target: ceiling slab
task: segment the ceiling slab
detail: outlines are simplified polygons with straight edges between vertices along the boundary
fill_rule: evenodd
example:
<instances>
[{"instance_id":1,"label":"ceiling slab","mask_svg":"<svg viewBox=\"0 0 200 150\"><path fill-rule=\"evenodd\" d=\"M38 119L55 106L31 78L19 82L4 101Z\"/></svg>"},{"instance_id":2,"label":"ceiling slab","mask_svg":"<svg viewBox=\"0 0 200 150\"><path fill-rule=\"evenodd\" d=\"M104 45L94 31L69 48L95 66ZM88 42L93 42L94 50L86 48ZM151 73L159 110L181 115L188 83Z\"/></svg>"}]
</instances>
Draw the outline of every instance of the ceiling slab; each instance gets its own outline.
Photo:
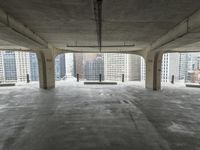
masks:
<instances>
[{"instance_id":1,"label":"ceiling slab","mask_svg":"<svg viewBox=\"0 0 200 150\"><path fill-rule=\"evenodd\" d=\"M102 43L111 45L125 43L134 43L135 47L127 50L138 50L143 49L158 39L183 20L200 8L200 0L125 0L121 1L115 0L104 0L102 6ZM2 8L11 15L24 24L50 44L58 48L66 49L66 45L75 43L97 45L96 26L94 17L93 2L92 0L18 0L0 0L0 7ZM126 49L118 49L122 50L126 51Z\"/></svg>"}]
</instances>

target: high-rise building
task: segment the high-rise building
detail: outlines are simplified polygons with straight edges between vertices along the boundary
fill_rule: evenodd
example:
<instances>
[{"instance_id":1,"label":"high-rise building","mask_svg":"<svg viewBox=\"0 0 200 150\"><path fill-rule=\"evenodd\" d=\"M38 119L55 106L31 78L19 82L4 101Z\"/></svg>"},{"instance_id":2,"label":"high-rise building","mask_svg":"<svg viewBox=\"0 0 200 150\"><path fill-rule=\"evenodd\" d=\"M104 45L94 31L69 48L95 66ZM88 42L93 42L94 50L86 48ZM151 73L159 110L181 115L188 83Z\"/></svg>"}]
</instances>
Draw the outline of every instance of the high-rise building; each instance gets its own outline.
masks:
<instances>
[{"instance_id":1,"label":"high-rise building","mask_svg":"<svg viewBox=\"0 0 200 150\"><path fill-rule=\"evenodd\" d=\"M17 76L17 80L18 82L22 82L27 81L27 74L30 75L30 55L29 55L30 53L18 51L19 52L15 52L16 66Z\"/></svg>"},{"instance_id":2,"label":"high-rise building","mask_svg":"<svg viewBox=\"0 0 200 150\"><path fill-rule=\"evenodd\" d=\"M188 64L188 54L186 53L180 53L179 62L179 80L184 80L185 81L187 76Z\"/></svg>"},{"instance_id":3,"label":"high-rise building","mask_svg":"<svg viewBox=\"0 0 200 150\"><path fill-rule=\"evenodd\" d=\"M80 79L95 80L98 78L99 78L99 74L103 75L102 76L102 81L104 78L104 73L103 56L102 54L92 53L85 53L87 54L79 53L75 53L74 56L74 74L76 78L76 74L79 74L79 77Z\"/></svg>"},{"instance_id":4,"label":"high-rise building","mask_svg":"<svg viewBox=\"0 0 200 150\"><path fill-rule=\"evenodd\" d=\"M122 54L114 53L116 54L107 53L105 54L104 55L104 68L105 80L114 80L118 81L122 80L122 74L124 74L125 80L131 81L136 80L140 80L141 78L141 74L140 76L141 70L140 72L141 66L141 58L138 56L131 55L127 54Z\"/></svg>"},{"instance_id":5,"label":"high-rise building","mask_svg":"<svg viewBox=\"0 0 200 150\"><path fill-rule=\"evenodd\" d=\"M171 53L167 54L169 55L169 63L168 61L169 65L168 64L169 68L169 72L168 79L167 83L168 82L172 81L172 76L174 76L174 81L178 81L179 79L179 64L180 64L179 60L180 54L178 53Z\"/></svg>"},{"instance_id":6,"label":"high-rise building","mask_svg":"<svg viewBox=\"0 0 200 150\"><path fill-rule=\"evenodd\" d=\"M26 82L27 80L27 73L29 76L31 81L36 81L39 79L38 70L38 65L37 58L36 54L27 52L17 51L11 51L5 50L7 51L0 51L0 82Z\"/></svg>"},{"instance_id":7,"label":"high-rise building","mask_svg":"<svg viewBox=\"0 0 200 150\"><path fill-rule=\"evenodd\" d=\"M162 79L161 77L162 82L170 82L172 78L172 76L174 76L174 80L177 81L186 81L191 80L192 77L191 76L193 71L198 68L198 53L169 53L163 55L162 66Z\"/></svg>"},{"instance_id":8,"label":"high-rise building","mask_svg":"<svg viewBox=\"0 0 200 150\"><path fill-rule=\"evenodd\" d=\"M187 76L185 77L185 81L188 82L198 82L198 84L200 79L199 78L200 74L199 76L200 68L200 53L188 53L187 56L187 70L186 72Z\"/></svg>"},{"instance_id":9,"label":"high-rise building","mask_svg":"<svg viewBox=\"0 0 200 150\"><path fill-rule=\"evenodd\" d=\"M86 78L84 76L84 64L83 66L84 62L84 54L82 53L74 53L74 60L73 58L74 64L74 68L73 66L74 70L74 76L75 78L77 74L79 74L79 78L82 79Z\"/></svg>"},{"instance_id":10,"label":"high-rise building","mask_svg":"<svg viewBox=\"0 0 200 150\"><path fill-rule=\"evenodd\" d=\"M127 56L126 54L112 53L114 54L110 53L105 53L104 56L104 70L105 80L113 80L120 81L122 78L122 74L124 74L127 81L127 75L128 77L127 70Z\"/></svg>"},{"instance_id":11,"label":"high-rise building","mask_svg":"<svg viewBox=\"0 0 200 150\"><path fill-rule=\"evenodd\" d=\"M129 53L128 58L128 70L127 68L128 79L126 80L131 81L140 81L141 79L141 59L143 59L139 56L135 55L130 55Z\"/></svg>"},{"instance_id":12,"label":"high-rise building","mask_svg":"<svg viewBox=\"0 0 200 150\"><path fill-rule=\"evenodd\" d=\"M55 78L56 80L60 80L60 73L61 75L60 71L61 73L60 68L60 56L58 55L55 59Z\"/></svg>"},{"instance_id":13,"label":"high-rise building","mask_svg":"<svg viewBox=\"0 0 200 150\"><path fill-rule=\"evenodd\" d=\"M65 77L65 71L66 73L65 68L66 70L65 65L65 54L62 54L58 55L55 59L55 79L58 80L63 79L61 78Z\"/></svg>"},{"instance_id":14,"label":"high-rise building","mask_svg":"<svg viewBox=\"0 0 200 150\"><path fill-rule=\"evenodd\" d=\"M162 62L162 67L161 78L161 82L168 82L169 80L169 71L170 57L168 53L164 54L163 53Z\"/></svg>"},{"instance_id":15,"label":"high-rise building","mask_svg":"<svg viewBox=\"0 0 200 150\"><path fill-rule=\"evenodd\" d=\"M99 76L101 75L101 79L104 80L104 63L103 56L102 54L97 54L95 59L95 57L91 59L91 58L87 60L85 60L85 66L84 64L85 72L85 79L88 80L99 80Z\"/></svg>"},{"instance_id":16,"label":"high-rise building","mask_svg":"<svg viewBox=\"0 0 200 150\"><path fill-rule=\"evenodd\" d=\"M3 51L0 51L0 83L1 83L5 81L4 70L4 64L3 59L4 61L3 56Z\"/></svg>"},{"instance_id":17,"label":"high-rise building","mask_svg":"<svg viewBox=\"0 0 200 150\"><path fill-rule=\"evenodd\" d=\"M144 59L142 57L141 60L141 81L144 81L146 77L146 64Z\"/></svg>"},{"instance_id":18,"label":"high-rise building","mask_svg":"<svg viewBox=\"0 0 200 150\"><path fill-rule=\"evenodd\" d=\"M161 75L161 82L171 82L172 78L173 75L175 81L180 81L180 80L184 81L186 79L188 67L188 54L184 53L167 53L163 54L162 62Z\"/></svg>"},{"instance_id":19,"label":"high-rise building","mask_svg":"<svg viewBox=\"0 0 200 150\"><path fill-rule=\"evenodd\" d=\"M37 57L35 53L30 53L30 71L31 71L30 75L31 73L30 77L31 81L38 81L39 80L39 76L38 63Z\"/></svg>"},{"instance_id":20,"label":"high-rise building","mask_svg":"<svg viewBox=\"0 0 200 150\"><path fill-rule=\"evenodd\" d=\"M61 67L60 72L61 70L60 74L60 77L63 78L65 76L66 72L65 59L65 54L61 54L60 57L60 69Z\"/></svg>"},{"instance_id":21,"label":"high-rise building","mask_svg":"<svg viewBox=\"0 0 200 150\"><path fill-rule=\"evenodd\" d=\"M16 82L17 80L17 74L16 63L15 52L9 51L3 51L3 56L4 72L5 80L8 81Z\"/></svg>"},{"instance_id":22,"label":"high-rise building","mask_svg":"<svg viewBox=\"0 0 200 150\"><path fill-rule=\"evenodd\" d=\"M65 68L66 72L66 78L72 78L70 77L74 76L74 66L73 62L74 64L73 57L74 59L73 55L75 54L71 53L66 53L65 56L65 66L66 70Z\"/></svg>"}]
</instances>

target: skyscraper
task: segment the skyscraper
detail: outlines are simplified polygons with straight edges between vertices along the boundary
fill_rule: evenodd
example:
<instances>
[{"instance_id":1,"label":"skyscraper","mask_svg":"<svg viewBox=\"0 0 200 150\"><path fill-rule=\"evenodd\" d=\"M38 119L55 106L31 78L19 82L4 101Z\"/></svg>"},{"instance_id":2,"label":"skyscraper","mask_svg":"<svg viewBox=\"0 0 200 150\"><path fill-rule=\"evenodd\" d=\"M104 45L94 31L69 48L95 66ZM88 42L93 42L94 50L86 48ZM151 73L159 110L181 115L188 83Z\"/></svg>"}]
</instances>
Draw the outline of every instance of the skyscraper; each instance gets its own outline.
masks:
<instances>
[{"instance_id":1,"label":"skyscraper","mask_svg":"<svg viewBox=\"0 0 200 150\"><path fill-rule=\"evenodd\" d=\"M0 51L0 82L26 82L27 80L27 74L29 74L30 80L35 81L36 81L39 79L38 66L37 58L36 54L27 52L19 51L11 51L5 50L7 51Z\"/></svg>"},{"instance_id":2,"label":"skyscraper","mask_svg":"<svg viewBox=\"0 0 200 150\"><path fill-rule=\"evenodd\" d=\"M66 70L65 65L65 54L62 54L58 55L55 59L55 79L58 80L63 79L61 78L65 77L65 68Z\"/></svg>"},{"instance_id":3,"label":"skyscraper","mask_svg":"<svg viewBox=\"0 0 200 150\"><path fill-rule=\"evenodd\" d=\"M60 72L60 77L63 78L64 77L66 73L65 60L65 54L61 54L60 57L60 69L61 67Z\"/></svg>"},{"instance_id":4,"label":"skyscraper","mask_svg":"<svg viewBox=\"0 0 200 150\"><path fill-rule=\"evenodd\" d=\"M128 57L128 68L127 73L128 71L127 75L128 73L128 79L126 80L131 81L140 81L141 79L141 60L142 58L140 56L134 55L129 54Z\"/></svg>"},{"instance_id":5,"label":"skyscraper","mask_svg":"<svg viewBox=\"0 0 200 150\"><path fill-rule=\"evenodd\" d=\"M30 68L30 53L26 52L18 51L19 52L15 52L16 65L17 77L18 82L23 82L27 81L27 74L31 75L29 74L31 73Z\"/></svg>"},{"instance_id":6,"label":"skyscraper","mask_svg":"<svg viewBox=\"0 0 200 150\"><path fill-rule=\"evenodd\" d=\"M0 51L0 83L4 82L5 80L4 72L4 68L3 55L3 51Z\"/></svg>"},{"instance_id":7,"label":"skyscraper","mask_svg":"<svg viewBox=\"0 0 200 150\"><path fill-rule=\"evenodd\" d=\"M200 73L199 75L200 71L200 53L188 53L187 56L187 76L185 77L185 81L188 82L198 82L199 84Z\"/></svg>"},{"instance_id":8,"label":"skyscraper","mask_svg":"<svg viewBox=\"0 0 200 150\"><path fill-rule=\"evenodd\" d=\"M122 78L122 74L124 74L126 79L127 79L127 56L126 54L112 53L105 53L104 56L104 65L105 73L104 71L105 76L105 80L111 80L120 81Z\"/></svg>"},{"instance_id":9,"label":"skyscraper","mask_svg":"<svg viewBox=\"0 0 200 150\"><path fill-rule=\"evenodd\" d=\"M39 80L39 76L38 63L37 57L35 53L30 53L30 67L31 73L30 77L31 81L38 81Z\"/></svg>"},{"instance_id":10,"label":"skyscraper","mask_svg":"<svg viewBox=\"0 0 200 150\"><path fill-rule=\"evenodd\" d=\"M17 81L17 74L16 63L15 52L9 51L4 51L3 54L4 71L5 80L10 81Z\"/></svg>"},{"instance_id":11,"label":"skyscraper","mask_svg":"<svg viewBox=\"0 0 200 150\"><path fill-rule=\"evenodd\" d=\"M164 54L163 53L162 62L162 67L161 78L161 82L168 82L169 80L169 70L170 58L169 60L170 57L168 53Z\"/></svg>"},{"instance_id":12,"label":"skyscraper","mask_svg":"<svg viewBox=\"0 0 200 150\"><path fill-rule=\"evenodd\" d=\"M87 60L85 60L85 66L84 64L85 72L85 79L90 80L99 80L99 75L101 75L101 79L104 80L104 63L103 56L102 54L98 54L97 54L95 59L95 57L91 59Z\"/></svg>"},{"instance_id":13,"label":"skyscraper","mask_svg":"<svg viewBox=\"0 0 200 150\"><path fill-rule=\"evenodd\" d=\"M176 81L180 81L180 80L184 81L186 79L188 67L188 54L184 53L164 53L162 59L161 78L161 82L170 82L172 80L172 76L174 76L174 80Z\"/></svg>"},{"instance_id":14,"label":"skyscraper","mask_svg":"<svg viewBox=\"0 0 200 150\"><path fill-rule=\"evenodd\" d=\"M188 54L186 53L180 53L179 60L179 80L186 80L188 67Z\"/></svg>"},{"instance_id":15,"label":"skyscraper","mask_svg":"<svg viewBox=\"0 0 200 150\"><path fill-rule=\"evenodd\" d=\"M72 78L70 77L74 76L74 60L72 59L74 59L73 55L75 54L72 53L66 53L65 56L65 66L66 70L65 68L66 72L66 77L68 78Z\"/></svg>"},{"instance_id":16,"label":"skyscraper","mask_svg":"<svg viewBox=\"0 0 200 150\"><path fill-rule=\"evenodd\" d=\"M168 64L169 68L169 73L167 82L170 82L172 80L172 76L174 76L174 81L178 81L179 79L179 66L180 62L179 60L180 54L178 53L170 53L168 54L169 56L169 61L168 59L169 66Z\"/></svg>"},{"instance_id":17,"label":"skyscraper","mask_svg":"<svg viewBox=\"0 0 200 150\"><path fill-rule=\"evenodd\" d=\"M73 58L74 62L74 68L73 66L74 70L74 76L75 78L77 74L79 74L79 78L82 79L86 78L84 76L84 64L83 66L84 62L84 57L83 59L84 55L83 53L74 53L74 60Z\"/></svg>"},{"instance_id":18,"label":"skyscraper","mask_svg":"<svg viewBox=\"0 0 200 150\"><path fill-rule=\"evenodd\" d=\"M141 81L144 81L146 77L146 64L144 59L142 57L141 60Z\"/></svg>"},{"instance_id":19,"label":"skyscraper","mask_svg":"<svg viewBox=\"0 0 200 150\"><path fill-rule=\"evenodd\" d=\"M140 80L141 78L141 74L140 76L141 70L140 72L141 66L141 59L139 56L126 54L122 54L116 53L114 54L110 53L106 53L105 55L104 53L104 68L105 80L112 80L121 81L122 79L122 74L124 74L125 78L125 80L131 81L136 80Z\"/></svg>"}]
</instances>

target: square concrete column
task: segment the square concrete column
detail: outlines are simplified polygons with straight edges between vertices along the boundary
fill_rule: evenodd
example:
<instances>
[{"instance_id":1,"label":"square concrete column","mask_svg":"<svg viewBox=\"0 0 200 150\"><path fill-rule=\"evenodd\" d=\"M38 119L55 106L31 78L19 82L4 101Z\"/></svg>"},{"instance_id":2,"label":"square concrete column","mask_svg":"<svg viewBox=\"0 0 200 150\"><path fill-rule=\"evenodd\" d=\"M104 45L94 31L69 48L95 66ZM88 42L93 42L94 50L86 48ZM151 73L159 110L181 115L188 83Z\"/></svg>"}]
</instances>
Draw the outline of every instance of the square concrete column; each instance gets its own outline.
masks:
<instances>
[{"instance_id":1,"label":"square concrete column","mask_svg":"<svg viewBox=\"0 0 200 150\"><path fill-rule=\"evenodd\" d=\"M149 89L156 90L160 90L161 88L161 71L162 57L163 53L151 53L149 52L146 58L146 88Z\"/></svg>"},{"instance_id":2,"label":"square concrete column","mask_svg":"<svg viewBox=\"0 0 200 150\"><path fill-rule=\"evenodd\" d=\"M48 50L43 50L37 53L38 58L39 72L39 80L40 88L47 89L55 88L55 80L54 73L55 75L54 70L54 54L53 50L47 49Z\"/></svg>"}]
</instances>

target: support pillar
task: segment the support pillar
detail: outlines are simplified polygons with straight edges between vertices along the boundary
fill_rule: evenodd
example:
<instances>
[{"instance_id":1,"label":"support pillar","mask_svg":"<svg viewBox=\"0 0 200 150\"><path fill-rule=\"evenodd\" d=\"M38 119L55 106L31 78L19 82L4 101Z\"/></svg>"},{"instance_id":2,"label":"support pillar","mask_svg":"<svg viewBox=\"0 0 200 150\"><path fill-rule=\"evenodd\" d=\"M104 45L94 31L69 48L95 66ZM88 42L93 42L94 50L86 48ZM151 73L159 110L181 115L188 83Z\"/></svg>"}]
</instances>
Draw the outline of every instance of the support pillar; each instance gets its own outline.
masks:
<instances>
[{"instance_id":1,"label":"support pillar","mask_svg":"<svg viewBox=\"0 0 200 150\"><path fill-rule=\"evenodd\" d=\"M156 90L160 90L161 88L161 71L162 57L163 53L157 53L149 52L146 58L146 88L149 89Z\"/></svg>"},{"instance_id":2,"label":"support pillar","mask_svg":"<svg viewBox=\"0 0 200 150\"><path fill-rule=\"evenodd\" d=\"M54 50L48 49L47 50L43 50L38 52L37 54L38 58L39 72L39 80L40 88L47 89L55 88L55 80L54 73L55 75L54 69L55 65L54 67Z\"/></svg>"}]
</instances>

